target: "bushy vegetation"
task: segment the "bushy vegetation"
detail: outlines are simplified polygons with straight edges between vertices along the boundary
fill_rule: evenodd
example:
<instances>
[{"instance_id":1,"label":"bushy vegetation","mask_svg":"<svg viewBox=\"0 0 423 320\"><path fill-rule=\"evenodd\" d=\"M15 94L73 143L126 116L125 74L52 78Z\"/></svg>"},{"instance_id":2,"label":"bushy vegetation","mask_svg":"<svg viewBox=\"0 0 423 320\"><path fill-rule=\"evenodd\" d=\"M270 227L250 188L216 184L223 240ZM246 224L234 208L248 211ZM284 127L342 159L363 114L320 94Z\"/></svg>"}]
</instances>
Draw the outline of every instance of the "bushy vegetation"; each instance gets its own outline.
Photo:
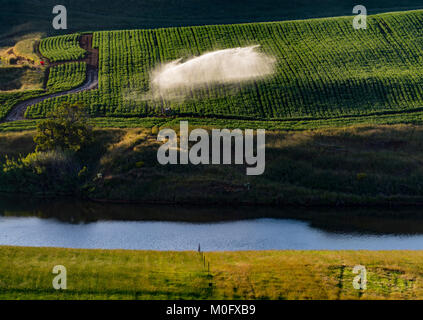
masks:
<instances>
[{"instance_id":1,"label":"bushy vegetation","mask_svg":"<svg viewBox=\"0 0 423 320\"><path fill-rule=\"evenodd\" d=\"M423 11L384 14L368 17L368 30L353 30L350 18L338 18L251 24L104 32L95 32L94 43L100 50L99 90L51 99L29 109L26 117L34 118L43 117L53 106L65 101L83 101L92 107L90 111L95 116L148 116L160 114L164 108L169 108L178 116L230 117L248 119L265 119L284 120L288 119L309 120L373 115L394 112L398 113L419 110L423 104L423 94L421 82L423 74L423 56L422 35ZM277 58L278 62L276 76L240 87L214 86L192 92L191 96L182 103L149 101L142 96L150 89L150 71L159 64L204 53L212 50L250 45L259 44L262 51Z\"/></svg>"},{"instance_id":2,"label":"bushy vegetation","mask_svg":"<svg viewBox=\"0 0 423 320\"><path fill-rule=\"evenodd\" d=\"M156 138L157 132L161 125L159 119L149 119L139 123L134 120L132 129L97 129L93 131L94 142L74 153L75 166L82 171L78 181L68 191L88 198L122 201L169 203L202 203L315 206L320 205L356 205L423 204L423 173L420 164L423 158L422 149L423 133L420 127L409 125L383 126L360 126L336 129L323 129L299 132L268 132L266 139L266 169L263 175L257 177L245 176L245 165L216 166L212 165L163 166L157 163L157 150L160 145ZM24 158L37 147L23 133L2 133L0 137L0 167L5 155L16 162L21 152ZM27 192L31 186L31 193L40 186L22 182L11 183L0 175L0 189L20 188L19 193ZM38 189L38 194L57 192L53 189ZM71 182L79 172L75 172L68 178ZM169 123L165 127L177 127L178 123ZM119 119L114 119L113 126L119 126ZM99 119L94 119L98 125L105 126ZM250 123L246 120L245 127L250 128ZM44 179L40 178L33 181L39 183ZM48 150L61 149L55 146ZM22 146L25 140L27 147ZM33 137L34 133L27 132Z\"/></svg>"},{"instance_id":3,"label":"bushy vegetation","mask_svg":"<svg viewBox=\"0 0 423 320\"><path fill-rule=\"evenodd\" d=\"M205 257L210 263L210 276L203 265L202 256L197 252L172 252L113 250L94 250L42 248L0 247L0 299L185 299L211 299L215 300L262 299L282 300L301 299L328 300L347 299L419 299L423 298L422 276L423 254L420 250L415 252L397 251L274 251L224 252L205 252ZM51 269L55 265L65 265L68 271L67 290L56 291L52 287L53 274ZM367 290L355 290L352 285L354 277L353 269L357 264L365 265L367 272Z\"/></svg>"},{"instance_id":4,"label":"bushy vegetation","mask_svg":"<svg viewBox=\"0 0 423 320\"><path fill-rule=\"evenodd\" d=\"M22 192L43 195L47 195L72 194L80 182L78 175L81 169L75 156L70 152L56 151L37 152L31 153L26 156L20 156L14 159L7 157L1 167L0 178L1 179L0 190L4 192L11 192L15 193Z\"/></svg>"},{"instance_id":5,"label":"bushy vegetation","mask_svg":"<svg viewBox=\"0 0 423 320\"><path fill-rule=\"evenodd\" d=\"M87 121L87 117L85 111L85 106L81 104L72 104L65 103L59 107L49 115L49 119L40 122L37 126L37 132L34 138L34 142L37 144L36 151L55 150L62 150L60 151L70 150L75 152L92 142L92 130Z\"/></svg>"},{"instance_id":6,"label":"bushy vegetation","mask_svg":"<svg viewBox=\"0 0 423 320\"><path fill-rule=\"evenodd\" d=\"M29 91L34 90L43 89L43 82L45 73L43 69L36 68L28 66L11 66L9 67L0 67L0 91L18 90L23 91Z\"/></svg>"},{"instance_id":7,"label":"bushy vegetation","mask_svg":"<svg viewBox=\"0 0 423 320\"><path fill-rule=\"evenodd\" d=\"M79 34L72 34L70 35L61 36L46 38L41 40L39 48L41 54L52 62L70 60L76 60L84 57L86 51L79 46Z\"/></svg>"},{"instance_id":8,"label":"bushy vegetation","mask_svg":"<svg viewBox=\"0 0 423 320\"><path fill-rule=\"evenodd\" d=\"M422 157L420 138L422 134L421 130L412 126L380 127L363 127L309 131L295 133L281 132L268 132L266 139L266 170L262 176L255 177L245 176L245 165L219 166L210 165L162 166L157 163L157 150L159 146L151 130L132 129L123 131L125 134L116 142L109 145L107 151L100 159L99 171L107 178L93 181L88 185L90 197L100 199L123 200L168 203L205 203L273 205L371 205L391 203L420 203L423 199L423 172L420 168L419 162ZM140 161L143 165L138 167Z\"/></svg>"},{"instance_id":9,"label":"bushy vegetation","mask_svg":"<svg viewBox=\"0 0 423 320\"><path fill-rule=\"evenodd\" d=\"M0 161L0 191L15 192L32 192L43 194L75 193L86 176L88 168L81 164L84 157L81 153L92 141L92 134L91 127L87 124L87 120L83 105L77 104L73 105L65 104L60 107L45 120L37 124L37 131L33 138L35 145L35 152L13 158L6 154L3 163Z\"/></svg>"}]
</instances>

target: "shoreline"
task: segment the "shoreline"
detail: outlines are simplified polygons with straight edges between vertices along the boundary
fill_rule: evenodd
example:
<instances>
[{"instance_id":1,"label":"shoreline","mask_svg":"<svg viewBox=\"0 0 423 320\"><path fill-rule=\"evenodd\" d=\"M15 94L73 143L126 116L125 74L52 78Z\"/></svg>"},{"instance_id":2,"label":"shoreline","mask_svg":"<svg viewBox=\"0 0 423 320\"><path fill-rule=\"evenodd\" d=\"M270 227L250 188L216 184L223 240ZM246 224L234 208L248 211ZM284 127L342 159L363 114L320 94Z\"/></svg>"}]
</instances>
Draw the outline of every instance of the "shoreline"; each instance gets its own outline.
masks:
<instances>
[{"instance_id":1,"label":"shoreline","mask_svg":"<svg viewBox=\"0 0 423 320\"><path fill-rule=\"evenodd\" d=\"M24 201L20 198L4 197L0 196L0 216L6 217L52 219L64 223L92 223L104 221L117 222L166 222L204 224L226 222L238 222L263 219L292 220L309 223L314 229L331 233L359 233L363 235L423 235L423 213L418 206L392 207L325 207L321 206L312 208L295 206L280 207L258 206L234 206L163 205L151 204L115 203L96 202L87 200L76 201L72 198L63 198L46 201L42 199L33 199Z\"/></svg>"},{"instance_id":2,"label":"shoreline","mask_svg":"<svg viewBox=\"0 0 423 320\"><path fill-rule=\"evenodd\" d=\"M226 207L237 209L250 207L254 208L283 209L311 210L316 209L325 209L329 210L340 209L395 209L399 208L410 209L420 209L423 204L423 196L417 201L407 201L407 197L398 197L398 200L392 200L374 199L374 201L365 203L361 202L317 203L313 204L293 204L289 202L279 202L275 201L261 202L244 202L246 201L234 202L233 200L204 202L204 200L190 201L161 201L114 199L83 197L77 197L73 194L62 194L40 195L28 193L12 193L0 191L0 198L26 198L29 194L34 199L39 200L58 201L72 199L73 201L117 205L131 205L165 207L167 206L203 208L207 207L218 208Z\"/></svg>"}]
</instances>

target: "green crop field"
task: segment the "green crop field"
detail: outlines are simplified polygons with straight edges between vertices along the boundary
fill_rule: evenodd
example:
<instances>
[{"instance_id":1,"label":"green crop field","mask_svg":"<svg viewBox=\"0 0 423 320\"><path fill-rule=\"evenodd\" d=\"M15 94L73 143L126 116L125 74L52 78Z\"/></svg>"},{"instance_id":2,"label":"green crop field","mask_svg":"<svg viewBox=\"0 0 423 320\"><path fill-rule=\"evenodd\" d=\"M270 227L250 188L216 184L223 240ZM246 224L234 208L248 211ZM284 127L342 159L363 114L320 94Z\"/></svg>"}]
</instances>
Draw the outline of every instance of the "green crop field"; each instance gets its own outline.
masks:
<instances>
[{"instance_id":1,"label":"green crop field","mask_svg":"<svg viewBox=\"0 0 423 320\"><path fill-rule=\"evenodd\" d=\"M54 106L64 100L83 101L89 106L92 115L120 117L161 115L163 108L170 108L176 116L200 116L245 119L284 120L308 120L331 119L396 113L400 114L420 111L423 106L423 10L375 15L368 18L368 30L355 30L352 26L352 19L348 17L281 22L212 26L172 28L149 30L131 30L94 33L94 46L100 49L99 74L100 81L98 90L50 99L28 109L26 116L30 118L44 117ZM183 103L171 101L149 101L141 97L150 90L150 72L155 66L180 58L186 58L214 50L244 46L260 44L260 50L277 58L277 70L274 76L238 87L216 86L193 91Z\"/></svg>"},{"instance_id":2,"label":"green crop field","mask_svg":"<svg viewBox=\"0 0 423 320\"><path fill-rule=\"evenodd\" d=\"M85 81L86 75L86 63L82 62L76 62L74 63L69 63L56 66L51 68L49 74L47 85L47 91L52 92L56 92L68 90L81 85Z\"/></svg>"},{"instance_id":3,"label":"green crop field","mask_svg":"<svg viewBox=\"0 0 423 320\"><path fill-rule=\"evenodd\" d=\"M28 108L25 116L29 119L42 119L57 105L64 101L85 103L93 117L116 118L153 117L162 116L164 110L171 110L172 116L183 117L221 119L265 121L264 128L276 127L281 128L310 128L321 122L342 124L373 123L375 118L388 116L395 118L395 122L419 123L423 104L423 66L422 34L423 30L423 10L369 15L367 30L355 30L352 26L352 17L343 17L277 22L150 29L94 32L94 47L99 49L99 89L48 99ZM184 101L159 101L146 98L151 88L151 71L159 65L181 58L185 59L211 51L250 45L259 45L259 50L277 59L276 73L267 79L254 81L240 86L217 85L191 91ZM57 92L82 83L82 69L78 69L74 77L70 80L68 67L61 66L59 70L52 68L46 91L19 93L1 93L0 120L17 103L33 96L48 94L54 88ZM52 61L70 61L82 58L86 51L79 47L79 33L62 36L44 38L40 43L40 52ZM58 83L56 77L64 76L68 85Z\"/></svg>"},{"instance_id":4,"label":"green crop field","mask_svg":"<svg viewBox=\"0 0 423 320\"><path fill-rule=\"evenodd\" d=\"M52 62L70 60L76 60L84 57L85 53L84 49L80 48L79 43L79 34L71 34L71 35L52 37L41 40L39 48L41 54Z\"/></svg>"}]
</instances>

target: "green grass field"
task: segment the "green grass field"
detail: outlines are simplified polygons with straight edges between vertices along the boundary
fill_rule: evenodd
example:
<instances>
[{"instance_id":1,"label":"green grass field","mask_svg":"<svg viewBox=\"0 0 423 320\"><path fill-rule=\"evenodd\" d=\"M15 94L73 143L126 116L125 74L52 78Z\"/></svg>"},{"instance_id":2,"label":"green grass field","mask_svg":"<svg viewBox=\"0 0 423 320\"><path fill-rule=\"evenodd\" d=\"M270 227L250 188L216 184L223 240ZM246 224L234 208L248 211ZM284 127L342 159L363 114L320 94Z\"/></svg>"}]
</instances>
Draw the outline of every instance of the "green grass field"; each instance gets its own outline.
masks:
<instances>
[{"instance_id":1,"label":"green grass field","mask_svg":"<svg viewBox=\"0 0 423 320\"><path fill-rule=\"evenodd\" d=\"M40 248L0 247L0 299L229 299L405 299L418 299L423 297L423 253L419 251L330 251L279 251L215 252L205 253L206 261L210 263L210 276L204 266L199 252L173 252L106 250L91 250ZM67 291L55 291L52 287L53 274L52 270L55 265L64 265L67 269ZM364 265L367 270L367 290L354 290L352 283L355 276L352 271L355 265Z\"/></svg>"}]
</instances>

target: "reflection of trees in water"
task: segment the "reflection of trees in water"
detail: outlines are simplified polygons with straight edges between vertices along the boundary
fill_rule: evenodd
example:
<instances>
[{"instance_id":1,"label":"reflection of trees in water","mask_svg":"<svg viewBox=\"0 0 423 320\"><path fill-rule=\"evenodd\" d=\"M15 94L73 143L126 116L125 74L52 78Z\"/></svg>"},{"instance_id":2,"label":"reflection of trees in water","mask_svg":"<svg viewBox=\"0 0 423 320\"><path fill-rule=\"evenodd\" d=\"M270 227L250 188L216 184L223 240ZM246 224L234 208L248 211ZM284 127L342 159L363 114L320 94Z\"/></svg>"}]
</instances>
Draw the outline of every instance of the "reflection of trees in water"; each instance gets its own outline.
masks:
<instances>
[{"instance_id":1,"label":"reflection of trees in water","mask_svg":"<svg viewBox=\"0 0 423 320\"><path fill-rule=\"evenodd\" d=\"M310 209L303 208L241 207L213 207L185 206L127 204L103 203L70 199L51 200L47 199L33 199L1 196L0 201L0 215L9 216L51 218L70 223L87 223L102 220L151 221L174 221L204 223L212 222L267 218L296 219L309 222L312 227L329 232L344 233L383 234L423 234L423 212L417 208L396 209L376 208L364 209L342 208L330 209L326 208Z\"/></svg>"}]
</instances>

